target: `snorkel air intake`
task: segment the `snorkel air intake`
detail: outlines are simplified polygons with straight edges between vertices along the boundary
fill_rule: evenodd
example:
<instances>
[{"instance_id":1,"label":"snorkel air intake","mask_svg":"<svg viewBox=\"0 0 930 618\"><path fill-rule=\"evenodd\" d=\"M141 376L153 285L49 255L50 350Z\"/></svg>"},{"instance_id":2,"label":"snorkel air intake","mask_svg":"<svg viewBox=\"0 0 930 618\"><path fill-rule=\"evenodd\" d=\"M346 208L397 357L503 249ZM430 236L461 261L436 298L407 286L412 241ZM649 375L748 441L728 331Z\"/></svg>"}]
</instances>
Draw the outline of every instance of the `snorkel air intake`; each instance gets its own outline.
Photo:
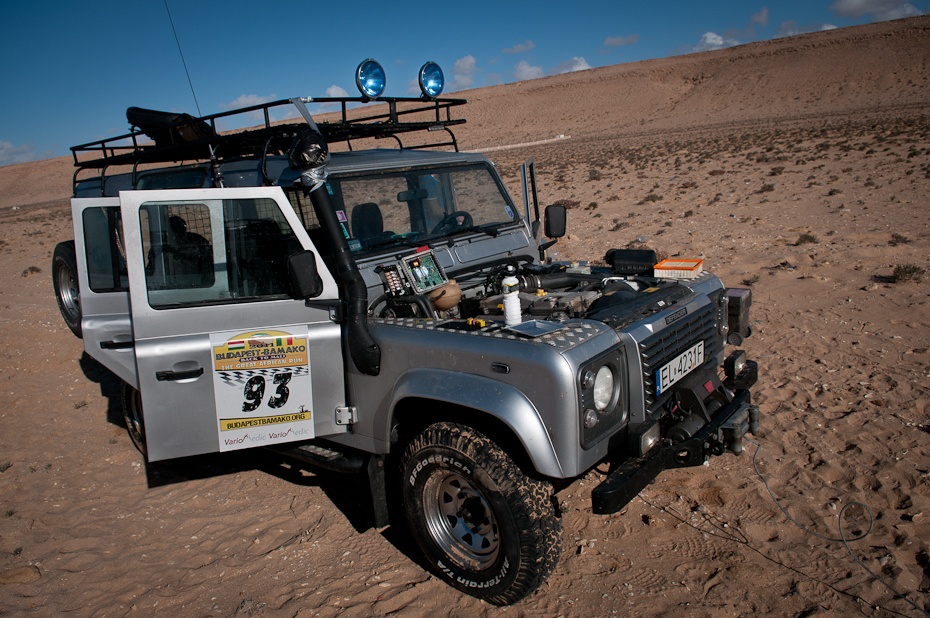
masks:
<instances>
[{"instance_id":1,"label":"snorkel air intake","mask_svg":"<svg viewBox=\"0 0 930 618\"><path fill-rule=\"evenodd\" d=\"M328 174L326 167L329 160L328 146L316 126L297 135L289 153L289 161L291 168L301 172L300 183L309 190L310 199L322 228L326 231L334 246L333 260L340 280L343 284L347 300L347 342L351 358L359 371L368 375L378 375L380 371L381 350L369 331L367 321L368 300L366 287L342 232L325 182Z\"/></svg>"}]
</instances>

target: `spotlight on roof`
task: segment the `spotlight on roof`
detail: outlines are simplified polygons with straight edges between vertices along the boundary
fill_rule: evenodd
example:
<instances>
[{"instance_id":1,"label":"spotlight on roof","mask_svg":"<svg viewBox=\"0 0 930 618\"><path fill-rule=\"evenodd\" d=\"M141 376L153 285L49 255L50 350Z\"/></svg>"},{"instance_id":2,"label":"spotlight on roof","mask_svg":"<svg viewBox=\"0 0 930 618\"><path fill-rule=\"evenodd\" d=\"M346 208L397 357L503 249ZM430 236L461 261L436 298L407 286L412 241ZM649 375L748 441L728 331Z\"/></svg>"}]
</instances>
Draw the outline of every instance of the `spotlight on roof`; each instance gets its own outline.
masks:
<instances>
[{"instance_id":1,"label":"spotlight on roof","mask_svg":"<svg viewBox=\"0 0 930 618\"><path fill-rule=\"evenodd\" d=\"M442 70L438 64L432 61L428 61L422 66L419 71L418 83L424 98L431 99L438 97L442 92L444 85L444 76Z\"/></svg>"},{"instance_id":2,"label":"spotlight on roof","mask_svg":"<svg viewBox=\"0 0 930 618\"><path fill-rule=\"evenodd\" d=\"M356 83L357 87L364 98L373 100L378 98L384 91L386 84L386 78L384 69L378 62L372 59L367 59L360 64L356 71Z\"/></svg>"}]
</instances>

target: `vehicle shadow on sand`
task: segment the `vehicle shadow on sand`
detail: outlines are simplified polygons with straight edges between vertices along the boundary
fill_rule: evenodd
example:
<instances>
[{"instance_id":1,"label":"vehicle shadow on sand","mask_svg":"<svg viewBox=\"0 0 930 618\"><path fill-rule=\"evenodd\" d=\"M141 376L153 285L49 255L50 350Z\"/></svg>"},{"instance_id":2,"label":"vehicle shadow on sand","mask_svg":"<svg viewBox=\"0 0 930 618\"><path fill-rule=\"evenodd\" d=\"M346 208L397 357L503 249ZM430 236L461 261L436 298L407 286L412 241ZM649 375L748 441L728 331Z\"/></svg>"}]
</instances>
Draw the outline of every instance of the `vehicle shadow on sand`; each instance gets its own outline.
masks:
<instances>
[{"instance_id":1,"label":"vehicle shadow on sand","mask_svg":"<svg viewBox=\"0 0 930 618\"><path fill-rule=\"evenodd\" d=\"M157 462L145 462L147 484L151 488L183 483L188 481L230 475L252 470L258 470L298 486L319 488L343 515L356 532L361 533L375 527L374 505L365 473L340 473L319 469L286 457L274 451L257 448L224 453L213 453ZM84 352L79 362L85 377L100 386L101 395L107 400L106 417L107 422L125 429L121 400L122 380L108 369ZM391 524L380 531L382 536L412 561L427 569L402 519L402 507L396 491L390 489L398 485L389 479L387 498Z\"/></svg>"},{"instance_id":2,"label":"vehicle shadow on sand","mask_svg":"<svg viewBox=\"0 0 930 618\"><path fill-rule=\"evenodd\" d=\"M109 423L125 428L125 424L122 413L121 398L122 380L84 351L79 361L79 365L86 378L99 385L102 396L106 398L107 402L106 418Z\"/></svg>"}]
</instances>

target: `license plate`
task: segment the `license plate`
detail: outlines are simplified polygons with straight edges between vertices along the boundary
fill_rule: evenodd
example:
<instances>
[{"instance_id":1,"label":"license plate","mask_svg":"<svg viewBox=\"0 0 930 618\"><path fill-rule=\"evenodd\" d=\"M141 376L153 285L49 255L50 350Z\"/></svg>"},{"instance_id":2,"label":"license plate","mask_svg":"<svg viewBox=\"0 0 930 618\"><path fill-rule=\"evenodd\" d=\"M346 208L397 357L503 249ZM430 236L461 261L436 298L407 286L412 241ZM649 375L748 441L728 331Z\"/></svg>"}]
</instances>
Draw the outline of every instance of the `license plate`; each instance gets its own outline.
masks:
<instances>
[{"instance_id":1,"label":"license plate","mask_svg":"<svg viewBox=\"0 0 930 618\"><path fill-rule=\"evenodd\" d=\"M681 354L659 369L655 372L656 382L656 395L666 392L669 388L680 380L694 369L704 363L704 342L701 341Z\"/></svg>"}]
</instances>

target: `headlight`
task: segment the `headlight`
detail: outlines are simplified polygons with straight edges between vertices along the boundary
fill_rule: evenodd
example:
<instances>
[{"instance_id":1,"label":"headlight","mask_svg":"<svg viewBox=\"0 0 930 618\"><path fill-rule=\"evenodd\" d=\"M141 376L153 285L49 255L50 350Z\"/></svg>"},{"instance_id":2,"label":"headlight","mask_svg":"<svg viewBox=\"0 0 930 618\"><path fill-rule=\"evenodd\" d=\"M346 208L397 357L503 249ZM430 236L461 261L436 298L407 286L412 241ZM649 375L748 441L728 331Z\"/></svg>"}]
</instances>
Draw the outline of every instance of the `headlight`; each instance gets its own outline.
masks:
<instances>
[{"instance_id":1,"label":"headlight","mask_svg":"<svg viewBox=\"0 0 930 618\"><path fill-rule=\"evenodd\" d=\"M581 367L577 375L579 420L581 431L581 446L586 449L591 447L602 439L616 432L628 419L628 403L626 395L625 371L626 363L622 346L618 346L590 360Z\"/></svg>"},{"instance_id":2,"label":"headlight","mask_svg":"<svg viewBox=\"0 0 930 618\"><path fill-rule=\"evenodd\" d=\"M429 99L437 97L441 94L444 86L444 76L440 66L436 63L431 61L426 63L420 68L418 81L421 91L425 98Z\"/></svg>"},{"instance_id":3,"label":"headlight","mask_svg":"<svg viewBox=\"0 0 930 618\"><path fill-rule=\"evenodd\" d=\"M584 424L587 429L593 429L597 424L599 419L597 414L593 409L589 409L585 411L584 418Z\"/></svg>"},{"instance_id":4,"label":"headlight","mask_svg":"<svg viewBox=\"0 0 930 618\"><path fill-rule=\"evenodd\" d=\"M595 408L600 412L605 411L611 403L614 395L614 386L615 380L613 372L608 365L603 365L597 372L594 380L593 393L593 400Z\"/></svg>"},{"instance_id":5,"label":"headlight","mask_svg":"<svg viewBox=\"0 0 930 618\"><path fill-rule=\"evenodd\" d=\"M358 66L356 73L356 85L362 95L369 99L377 99L384 91L386 84L386 76L383 67L376 61L372 59L367 59Z\"/></svg>"}]
</instances>

